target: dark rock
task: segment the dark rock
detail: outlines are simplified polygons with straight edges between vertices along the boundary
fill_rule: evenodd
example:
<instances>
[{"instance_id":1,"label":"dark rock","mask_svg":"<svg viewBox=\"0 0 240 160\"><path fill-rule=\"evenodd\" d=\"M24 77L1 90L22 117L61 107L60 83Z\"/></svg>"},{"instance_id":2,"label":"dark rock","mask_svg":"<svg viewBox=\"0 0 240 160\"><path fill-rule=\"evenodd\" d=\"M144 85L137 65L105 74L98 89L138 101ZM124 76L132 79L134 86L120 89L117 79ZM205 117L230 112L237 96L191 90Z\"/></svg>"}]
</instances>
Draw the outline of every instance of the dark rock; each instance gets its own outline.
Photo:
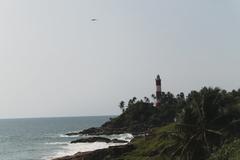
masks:
<instances>
[{"instance_id":1,"label":"dark rock","mask_svg":"<svg viewBox=\"0 0 240 160\"><path fill-rule=\"evenodd\" d=\"M105 149L101 149L90 152L82 152L76 153L76 154L72 156L68 156L54 159L52 160L101 160L105 158L105 157L112 158L119 156L127 152L129 152L135 149L135 147L131 144L126 144L128 145L114 146Z\"/></svg>"},{"instance_id":2,"label":"dark rock","mask_svg":"<svg viewBox=\"0 0 240 160\"><path fill-rule=\"evenodd\" d=\"M93 128L89 128L84 130L80 132L79 133L79 134L83 134L94 135L99 135L103 133L103 130L101 128L91 127Z\"/></svg>"},{"instance_id":3,"label":"dark rock","mask_svg":"<svg viewBox=\"0 0 240 160\"><path fill-rule=\"evenodd\" d=\"M69 132L71 133L67 133L64 135L70 136L79 135L79 132Z\"/></svg>"},{"instance_id":4,"label":"dark rock","mask_svg":"<svg viewBox=\"0 0 240 160\"><path fill-rule=\"evenodd\" d=\"M104 137L88 137L90 138L86 138L78 139L70 142L73 143L80 143L95 142L102 142L111 143L109 142L116 143L128 143L128 141L121 140L115 139L112 140Z\"/></svg>"},{"instance_id":5,"label":"dark rock","mask_svg":"<svg viewBox=\"0 0 240 160\"><path fill-rule=\"evenodd\" d=\"M144 133L143 131L143 127L140 125L135 125L130 128L126 127L118 128L110 126L111 125L107 126L105 124L104 128L103 126L98 128L96 127L89 128L79 132L75 132L67 133L66 135L72 136L70 135L106 135L119 134L130 133L134 135L138 135Z\"/></svg>"},{"instance_id":6,"label":"dark rock","mask_svg":"<svg viewBox=\"0 0 240 160\"><path fill-rule=\"evenodd\" d=\"M86 129L78 133L80 134L95 135L106 135L119 134L128 133L126 128L115 128L105 127L101 127L97 128L93 127L92 128Z\"/></svg>"},{"instance_id":7,"label":"dark rock","mask_svg":"<svg viewBox=\"0 0 240 160\"><path fill-rule=\"evenodd\" d=\"M128 141L116 139L112 139L111 142L116 143L128 143Z\"/></svg>"},{"instance_id":8,"label":"dark rock","mask_svg":"<svg viewBox=\"0 0 240 160\"><path fill-rule=\"evenodd\" d=\"M92 153L90 152L79 152L71 156L67 156L59 158L52 159L55 160L86 160L86 157L90 154Z\"/></svg>"},{"instance_id":9,"label":"dark rock","mask_svg":"<svg viewBox=\"0 0 240 160\"><path fill-rule=\"evenodd\" d=\"M87 129L84 130L79 132L78 134L80 134L85 135L83 134L90 135L106 135L119 134L130 133L134 135L138 135L144 133L143 131L142 133L142 126L141 126L135 125L137 126L132 127L132 129L126 128L128 127L118 128L104 127L100 127L98 128L94 127Z\"/></svg>"},{"instance_id":10,"label":"dark rock","mask_svg":"<svg viewBox=\"0 0 240 160\"><path fill-rule=\"evenodd\" d=\"M84 138L72 141L70 142L73 143L79 143L94 142L104 142L108 143L112 141L111 140L107 138L101 137L90 137L88 138Z\"/></svg>"}]
</instances>

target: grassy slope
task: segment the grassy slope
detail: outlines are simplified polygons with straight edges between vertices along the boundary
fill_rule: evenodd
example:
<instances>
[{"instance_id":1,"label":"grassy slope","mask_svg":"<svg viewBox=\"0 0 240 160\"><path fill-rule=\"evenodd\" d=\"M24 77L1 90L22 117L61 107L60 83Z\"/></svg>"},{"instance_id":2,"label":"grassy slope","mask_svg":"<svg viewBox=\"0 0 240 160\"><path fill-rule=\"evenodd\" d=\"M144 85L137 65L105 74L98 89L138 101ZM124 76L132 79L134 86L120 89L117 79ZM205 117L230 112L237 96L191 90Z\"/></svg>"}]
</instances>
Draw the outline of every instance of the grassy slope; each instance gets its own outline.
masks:
<instances>
[{"instance_id":1,"label":"grassy slope","mask_svg":"<svg viewBox=\"0 0 240 160\"><path fill-rule=\"evenodd\" d=\"M169 158L165 157L163 156L165 155L160 155L159 151L163 146L163 145L167 143L168 144L171 142L164 140L163 141L160 137L160 133L173 130L174 126L174 124L171 124L166 126L158 128L154 128L151 135L145 138L143 137L135 138L132 143L137 147L134 151L127 153L113 160L116 160L158 160L169 160Z\"/></svg>"}]
</instances>

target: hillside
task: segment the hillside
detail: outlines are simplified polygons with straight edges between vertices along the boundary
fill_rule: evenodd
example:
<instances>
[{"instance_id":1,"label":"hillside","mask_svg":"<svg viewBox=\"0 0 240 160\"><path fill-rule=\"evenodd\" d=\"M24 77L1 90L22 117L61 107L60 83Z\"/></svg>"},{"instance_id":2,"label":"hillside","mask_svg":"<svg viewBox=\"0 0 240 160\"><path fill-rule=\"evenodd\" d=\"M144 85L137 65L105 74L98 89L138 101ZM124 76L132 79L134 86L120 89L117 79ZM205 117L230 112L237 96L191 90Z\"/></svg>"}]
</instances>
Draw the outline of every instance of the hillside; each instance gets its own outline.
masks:
<instances>
[{"instance_id":1,"label":"hillside","mask_svg":"<svg viewBox=\"0 0 240 160\"><path fill-rule=\"evenodd\" d=\"M132 142L132 143L136 148L136 149L130 152L124 154L119 157L112 159L113 160L151 160L169 160L170 158L161 153L161 150L167 145L171 144L171 141L163 139L161 136L167 132L169 132L173 131L175 126L174 123L162 127L154 128L151 131L150 135L146 137L141 137L135 138Z\"/></svg>"},{"instance_id":2,"label":"hillside","mask_svg":"<svg viewBox=\"0 0 240 160\"><path fill-rule=\"evenodd\" d=\"M117 152L116 148L109 148L109 150L100 150L89 153L87 155L92 154L97 157L98 154L101 154L101 160L176 160L239 160L240 146L240 90L228 92L217 88L208 88L204 87L199 91L193 91L186 97L182 94L177 95L176 97L169 93L162 93L161 98L161 108L155 108L152 102L140 100L135 102L131 100L129 104L124 109L122 106L123 113L119 116L110 120L98 128L90 128L79 133L82 134L109 134L129 132L138 135L126 147L128 148L120 147L120 153ZM94 159L90 158L86 160L96 160Z\"/></svg>"},{"instance_id":3,"label":"hillside","mask_svg":"<svg viewBox=\"0 0 240 160\"><path fill-rule=\"evenodd\" d=\"M148 103L141 101L136 101L138 102L132 104L128 106L124 112L119 116L115 118L110 119L108 122L104 123L101 127L97 128L90 128L82 131L80 134L90 134L94 135L105 134L114 134L127 133L131 133L135 135L141 134L148 131L151 128L155 127L159 127L171 122L173 122L175 117L176 117L177 112L176 110L176 106L172 105L164 106L163 107L159 109L153 106L153 103Z\"/></svg>"},{"instance_id":4,"label":"hillside","mask_svg":"<svg viewBox=\"0 0 240 160\"><path fill-rule=\"evenodd\" d=\"M158 109L151 104L151 103L138 102L128 107L125 112L124 112L119 116L115 118L111 119L112 120L102 125L102 128L106 128L124 129L124 131L129 132L141 132L149 129L155 127L160 126L166 123L171 122L174 120L174 112L171 116L170 114L172 113L165 113L164 114L163 109ZM167 114L169 115L164 115Z\"/></svg>"},{"instance_id":5,"label":"hillside","mask_svg":"<svg viewBox=\"0 0 240 160\"><path fill-rule=\"evenodd\" d=\"M160 127L150 126L155 128L149 129L148 135L142 137L138 137L133 140L132 143L136 149L126 153L116 158L109 158L113 160L136 160L134 159L143 160L183 160L235 160L239 159L240 147L240 102L240 90L236 91L234 90L230 92L216 88L208 88L204 87L199 91L193 91L186 97L178 95L177 97L172 97L169 101L163 101L161 108L156 112L161 117L158 117ZM146 123L152 123L149 116ZM174 117L176 118L176 123L171 119ZM164 100L167 94L163 94ZM138 119L141 115L139 113Z\"/></svg>"}]
</instances>

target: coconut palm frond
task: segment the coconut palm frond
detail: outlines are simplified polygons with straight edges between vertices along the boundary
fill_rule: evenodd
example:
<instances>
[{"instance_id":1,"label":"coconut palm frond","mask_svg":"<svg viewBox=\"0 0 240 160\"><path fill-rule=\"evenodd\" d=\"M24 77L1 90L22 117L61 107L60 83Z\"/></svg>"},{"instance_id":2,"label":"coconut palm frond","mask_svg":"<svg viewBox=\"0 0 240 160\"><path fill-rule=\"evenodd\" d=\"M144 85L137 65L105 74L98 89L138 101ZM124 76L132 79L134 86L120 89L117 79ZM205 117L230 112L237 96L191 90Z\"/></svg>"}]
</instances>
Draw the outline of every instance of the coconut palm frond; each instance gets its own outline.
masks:
<instances>
[{"instance_id":1,"label":"coconut palm frond","mask_svg":"<svg viewBox=\"0 0 240 160\"><path fill-rule=\"evenodd\" d=\"M222 136L223 135L222 132L214 130L208 129L206 129L207 132L217 135Z\"/></svg>"}]
</instances>

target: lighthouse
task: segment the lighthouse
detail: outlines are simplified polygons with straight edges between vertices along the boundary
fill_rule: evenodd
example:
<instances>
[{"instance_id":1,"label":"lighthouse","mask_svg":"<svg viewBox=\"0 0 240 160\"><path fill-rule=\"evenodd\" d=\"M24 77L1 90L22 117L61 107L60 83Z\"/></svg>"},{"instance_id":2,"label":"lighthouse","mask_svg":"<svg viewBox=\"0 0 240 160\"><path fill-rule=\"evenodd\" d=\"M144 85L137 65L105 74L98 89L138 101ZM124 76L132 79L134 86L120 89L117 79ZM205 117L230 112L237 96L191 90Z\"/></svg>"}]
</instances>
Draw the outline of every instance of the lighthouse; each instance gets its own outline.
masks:
<instances>
[{"instance_id":1,"label":"lighthouse","mask_svg":"<svg viewBox=\"0 0 240 160\"><path fill-rule=\"evenodd\" d=\"M161 104L161 80L159 75L158 74L155 80L156 82L156 107L159 108Z\"/></svg>"}]
</instances>

